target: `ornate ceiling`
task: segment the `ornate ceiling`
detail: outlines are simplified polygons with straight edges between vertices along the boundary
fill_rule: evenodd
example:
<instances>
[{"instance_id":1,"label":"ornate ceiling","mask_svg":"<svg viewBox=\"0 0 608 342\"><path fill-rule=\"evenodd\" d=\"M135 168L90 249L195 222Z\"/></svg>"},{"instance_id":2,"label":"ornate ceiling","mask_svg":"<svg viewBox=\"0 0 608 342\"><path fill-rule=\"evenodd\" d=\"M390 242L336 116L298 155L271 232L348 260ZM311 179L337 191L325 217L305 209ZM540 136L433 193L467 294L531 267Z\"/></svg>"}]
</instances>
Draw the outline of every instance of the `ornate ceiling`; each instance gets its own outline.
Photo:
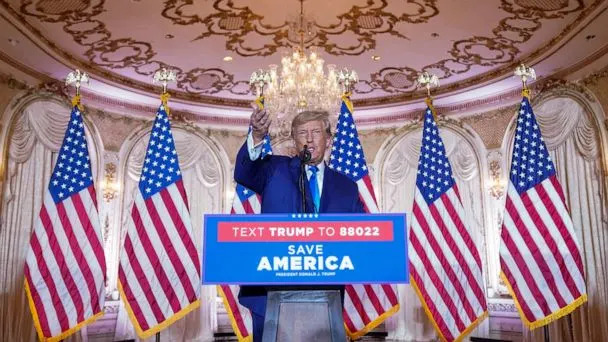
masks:
<instances>
[{"instance_id":1,"label":"ornate ceiling","mask_svg":"<svg viewBox=\"0 0 608 342\"><path fill-rule=\"evenodd\" d=\"M253 97L248 82L251 71L272 64L278 64L282 55L290 52L297 39L290 33L288 22L296 20L300 4L295 0L167 0L163 1L143 0L0 0L5 25L11 24L43 51L65 66L83 68L96 79L136 92L154 94L158 92L151 84L152 74L163 65L178 71L178 82L171 88L177 98L188 102L241 107L247 106ZM326 62L355 69L361 79L354 91L355 104L361 106L395 104L418 98L424 94L416 89L415 80L419 72L428 71L438 75L441 83L440 93L452 93L505 78L520 61L533 62L557 49L566 39L593 21L592 14L605 4L603 0L392 0L351 0L347 1L305 0L304 11L314 24L305 45L319 52ZM33 61L27 67L58 78L52 64ZM6 55L16 61L27 64L18 54L7 50ZM222 60L226 56L233 57L231 62Z\"/></svg>"}]
</instances>

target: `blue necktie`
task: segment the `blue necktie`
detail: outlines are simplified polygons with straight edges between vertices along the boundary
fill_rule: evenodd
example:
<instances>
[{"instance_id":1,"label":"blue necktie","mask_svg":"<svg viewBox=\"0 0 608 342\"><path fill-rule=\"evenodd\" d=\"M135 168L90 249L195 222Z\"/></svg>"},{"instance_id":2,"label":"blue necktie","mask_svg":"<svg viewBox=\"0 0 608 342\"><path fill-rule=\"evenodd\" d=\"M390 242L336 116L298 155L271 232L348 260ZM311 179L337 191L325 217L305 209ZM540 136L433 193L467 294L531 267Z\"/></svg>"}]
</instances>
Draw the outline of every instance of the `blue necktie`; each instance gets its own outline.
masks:
<instances>
[{"instance_id":1,"label":"blue necktie","mask_svg":"<svg viewBox=\"0 0 608 342\"><path fill-rule=\"evenodd\" d=\"M313 165L313 166L308 167L311 172L311 176L309 180L309 184L314 205L315 209L315 213L319 213L320 199L320 195L318 183L317 178L318 167Z\"/></svg>"}]
</instances>

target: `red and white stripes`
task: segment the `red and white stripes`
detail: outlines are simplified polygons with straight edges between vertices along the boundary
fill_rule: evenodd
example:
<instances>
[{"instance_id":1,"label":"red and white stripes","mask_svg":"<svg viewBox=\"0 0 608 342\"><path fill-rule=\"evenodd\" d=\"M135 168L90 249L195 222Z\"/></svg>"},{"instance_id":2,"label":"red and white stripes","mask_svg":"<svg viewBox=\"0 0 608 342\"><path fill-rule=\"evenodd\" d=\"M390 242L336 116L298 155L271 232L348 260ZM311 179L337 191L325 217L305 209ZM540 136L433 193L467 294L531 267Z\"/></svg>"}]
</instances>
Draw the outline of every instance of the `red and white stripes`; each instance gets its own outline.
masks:
<instances>
[{"instance_id":1,"label":"red and white stripes","mask_svg":"<svg viewBox=\"0 0 608 342\"><path fill-rule=\"evenodd\" d=\"M253 325L250 311L239 303L238 296L240 289L240 285L217 285L218 291L222 297L234 331L238 338L239 342L248 342L252 341L252 335ZM254 194L248 197L246 201L242 202L238 194L235 194L231 210L231 214L253 214L261 212L261 199L258 194Z\"/></svg>"},{"instance_id":2,"label":"red and white stripes","mask_svg":"<svg viewBox=\"0 0 608 342\"><path fill-rule=\"evenodd\" d=\"M418 293L429 316L443 340L451 341L458 340L472 329L488 313L483 282L481 261L477 248L467 227L463 208L457 192L457 187L454 185L429 205L418 188L416 189L410 230L408 251L410 262L410 272L413 286Z\"/></svg>"},{"instance_id":3,"label":"red and white stripes","mask_svg":"<svg viewBox=\"0 0 608 342\"><path fill-rule=\"evenodd\" d=\"M95 191L92 184L62 201L55 203L49 191L47 191L30 242L30 249L27 253L25 267L26 289L35 324L40 340L55 341L62 340L83 325L102 315L105 297L105 276L106 268L98 217Z\"/></svg>"},{"instance_id":4,"label":"red and white stripes","mask_svg":"<svg viewBox=\"0 0 608 342\"><path fill-rule=\"evenodd\" d=\"M572 222L564 201L564 195L555 175L553 175L520 195L510 182L507 195L503 226L501 234L500 259L504 278L514 295L523 320L531 328L541 326L569 312L586 300L586 291L581 253L574 231Z\"/></svg>"},{"instance_id":5,"label":"red and white stripes","mask_svg":"<svg viewBox=\"0 0 608 342\"><path fill-rule=\"evenodd\" d=\"M345 285L345 296L343 312L343 316L348 335L352 338L357 338L364 335L376 327L391 315L398 311L399 305L394 285L388 284L375 284L369 285L355 284L355 285ZM372 184L369 175L365 175L356 182L359 191L359 195L364 206L365 211L369 213L375 213L379 212Z\"/></svg>"},{"instance_id":6,"label":"red and white stripes","mask_svg":"<svg viewBox=\"0 0 608 342\"><path fill-rule=\"evenodd\" d=\"M373 187L369 175L366 175L359 179L356 183L358 187L360 197L362 202L363 202L365 211L369 213L378 213L379 211L374 193Z\"/></svg>"},{"instance_id":7,"label":"red and white stripes","mask_svg":"<svg viewBox=\"0 0 608 342\"><path fill-rule=\"evenodd\" d=\"M231 214L252 214L261 212L261 198L259 194L255 194L250 196L246 201L242 202L237 194L234 197L233 204L231 210Z\"/></svg>"},{"instance_id":8,"label":"red and white stripes","mask_svg":"<svg viewBox=\"0 0 608 342\"><path fill-rule=\"evenodd\" d=\"M252 341L252 335L253 323L250 310L238 303L238 294L240 289L240 285L218 285L217 288L224 301L224 305L230 318L233 329L238 338L239 342L248 342Z\"/></svg>"},{"instance_id":9,"label":"red and white stripes","mask_svg":"<svg viewBox=\"0 0 608 342\"><path fill-rule=\"evenodd\" d=\"M121 290L134 326L139 336L145 338L159 331L198 306L198 300L200 292L200 263L194 240L183 181L180 179L145 200L138 191L127 224L127 232L124 243L124 250L120 257L119 279Z\"/></svg>"}]
</instances>

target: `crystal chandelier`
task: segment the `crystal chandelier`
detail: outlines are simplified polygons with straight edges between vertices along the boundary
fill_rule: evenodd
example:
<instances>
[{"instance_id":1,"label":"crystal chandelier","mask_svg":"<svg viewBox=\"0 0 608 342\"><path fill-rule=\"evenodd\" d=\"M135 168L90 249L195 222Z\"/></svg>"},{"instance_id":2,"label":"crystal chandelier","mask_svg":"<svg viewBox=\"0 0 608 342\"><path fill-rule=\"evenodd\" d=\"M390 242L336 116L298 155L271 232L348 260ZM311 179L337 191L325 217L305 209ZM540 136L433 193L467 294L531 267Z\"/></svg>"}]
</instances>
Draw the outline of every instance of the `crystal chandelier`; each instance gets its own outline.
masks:
<instances>
[{"instance_id":1,"label":"crystal chandelier","mask_svg":"<svg viewBox=\"0 0 608 342\"><path fill-rule=\"evenodd\" d=\"M305 35L313 36L314 25L304 17L303 8L303 0L300 0L300 12L297 20L289 23L291 35L299 38L299 44L291 54L282 58L280 67L276 65L269 65L269 71L259 70L252 74L250 83L256 87L257 96L264 95L266 108L272 117L290 123L292 118L296 114L305 110L323 110L328 112L332 115L338 113L342 93L349 90L352 85L357 81L357 75L354 71L345 69L337 70L334 64L327 65L327 73L324 68L324 60L313 50L307 55L305 45ZM271 125L271 135L274 129Z\"/></svg>"}]
</instances>

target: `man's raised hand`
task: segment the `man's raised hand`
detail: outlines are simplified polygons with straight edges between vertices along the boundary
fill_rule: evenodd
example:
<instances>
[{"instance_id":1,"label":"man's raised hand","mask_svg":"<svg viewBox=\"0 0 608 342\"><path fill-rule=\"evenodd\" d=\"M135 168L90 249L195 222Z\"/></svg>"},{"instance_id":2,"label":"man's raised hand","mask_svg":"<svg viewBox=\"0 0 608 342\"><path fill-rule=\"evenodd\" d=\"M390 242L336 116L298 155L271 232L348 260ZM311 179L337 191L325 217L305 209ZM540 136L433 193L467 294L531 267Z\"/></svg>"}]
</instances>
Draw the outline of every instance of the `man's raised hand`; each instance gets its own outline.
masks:
<instances>
[{"instance_id":1,"label":"man's raised hand","mask_svg":"<svg viewBox=\"0 0 608 342\"><path fill-rule=\"evenodd\" d=\"M268 112L264 109L260 109L256 104L250 119L250 124L252 128L252 135L254 140L254 144L258 145L257 144L262 141L268 132L269 127L271 122Z\"/></svg>"}]
</instances>

